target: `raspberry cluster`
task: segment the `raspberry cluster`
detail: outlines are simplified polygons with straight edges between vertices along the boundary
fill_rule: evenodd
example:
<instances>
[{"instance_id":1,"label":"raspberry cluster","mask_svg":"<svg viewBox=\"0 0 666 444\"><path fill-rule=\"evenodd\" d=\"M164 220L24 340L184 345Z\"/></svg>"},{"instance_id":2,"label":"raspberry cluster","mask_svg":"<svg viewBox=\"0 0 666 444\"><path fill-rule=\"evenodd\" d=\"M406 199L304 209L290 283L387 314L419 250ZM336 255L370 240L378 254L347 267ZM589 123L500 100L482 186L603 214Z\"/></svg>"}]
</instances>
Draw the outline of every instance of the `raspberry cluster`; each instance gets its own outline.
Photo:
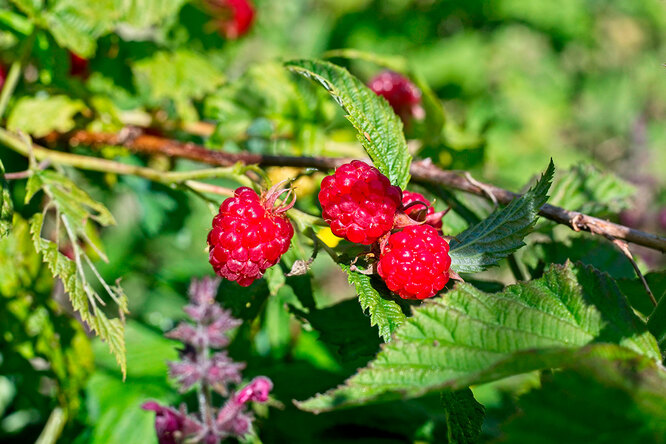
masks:
<instances>
[{"instance_id":1,"label":"raspberry cluster","mask_svg":"<svg viewBox=\"0 0 666 444\"><path fill-rule=\"evenodd\" d=\"M295 230L284 213L296 202L286 204L287 196L281 205L274 205L280 195L291 190L279 190L279 184L259 196L253 189L241 187L236 190L233 197L226 199L221 205L218 214L213 218L212 229L208 234L209 260L215 271L219 276L238 283L242 286L248 286L255 280L261 277L266 270L277 263L282 255L288 250Z\"/></svg>"},{"instance_id":2,"label":"raspberry cluster","mask_svg":"<svg viewBox=\"0 0 666 444\"><path fill-rule=\"evenodd\" d=\"M375 244L379 251L377 271L391 291L406 299L421 299L432 297L444 287L449 279L450 260L448 243L440 234L443 213L436 213L430 202L419 193L403 191L398 187L391 185L389 179L375 168L360 161L353 161L339 167L335 173L323 179L319 196L323 218L330 225L332 233L352 242L367 245Z\"/></svg>"}]
</instances>

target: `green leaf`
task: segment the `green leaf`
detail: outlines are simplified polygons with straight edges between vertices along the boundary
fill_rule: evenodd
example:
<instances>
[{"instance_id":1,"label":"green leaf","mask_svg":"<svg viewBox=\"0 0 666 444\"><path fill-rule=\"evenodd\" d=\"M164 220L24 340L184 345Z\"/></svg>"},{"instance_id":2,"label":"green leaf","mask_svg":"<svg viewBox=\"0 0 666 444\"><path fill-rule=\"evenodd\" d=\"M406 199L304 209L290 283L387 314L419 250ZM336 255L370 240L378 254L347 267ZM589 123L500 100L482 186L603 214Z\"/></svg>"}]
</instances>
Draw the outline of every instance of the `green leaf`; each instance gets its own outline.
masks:
<instances>
[{"instance_id":1,"label":"green leaf","mask_svg":"<svg viewBox=\"0 0 666 444\"><path fill-rule=\"evenodd\" d=\"M486 219L456 236L450 243L451 268L458 273L482 271L496 264L502 259L515 251L524 245L523 239L532 229L536 222L540 208L544 205L548 197L547 193L554 174L554 165L551 159L548 167L538 182L524 195L512 201L504 208L496 211Z\"/></svg>"},{"instance_id":2,"label":"green leaf","mask_svg":"<svg viewBox=\"0 0 666 444\"><path fill-rule=\"evenodd\" d=\"M29 178L26 194L26 201L30 200L37 190L42 189L50 200L48 205L55 207L60 224L64 229L73 260L62 254L59 244L43 238L44 214L38 213L31 218L30 229L35 249L39 252L54 277L60 278L74 308L79 314L84 322L104 340L124 373L126 366L124 334L124 314L128 313L126 296L119 285L107 285L80 244L84 242L101 258L106 259L100 245L96 245L89 234L91 220L105 226L115 223L108 210L100 203L95 201L69 179L51 171L37 172ZM117 304L119 318L111 318L98 306L98 302L104 305L103 299L88 281L87 271L92 273L108 295ZM56 231L54 238L60 240L60 235Z\"/></svg>"},{"instance_id":3,"label":"green leaf","mask_svg":"<svg viewBox=\"0 0 666 444\"><path fill-rule=\"evenodd\" d=\"M662 350L666 350L666 298L662 295L658 301L657 305L649 316L647 325L649 330L656 338ZM646 298L648 297L646 291L643 289ZM658 294L654 296L658 298Z\"/></svg>"},{"instance_id":4,"label":"green leaf","mask_svg":"<svg viewBox=\"0 0 666 444\"><path fill-rule=\"evenodd\" d=\"M13 213L13 207L8 184L4 176L5 170L2 162L0 159L0 239L8 235L11 229Z\"/></svg>"},{"instance_id":5,"label":"green leaf","mask_svg":"<svg viewBox=\"0 0 666 444\"><path fill-rule=\"evenodd\" d=\"M194 117L192 107L191 100L200 99L212 92L224 82L225 78L222 72L212 65L207 57L188 50L179 50L175 52L158 52L149 57L138 61L132 65L137 89L147 95L156 105L165 100L172 100L181 114L185 113L187 117Z\"/></svg>"},{"instance_id":6,"label":"green leaf","mask_svg":"<svg viewBox=\"0 0 666 444\"><path fill-rule=\"evenodd\" d=\"M97 39L109 33L122 23L131 27L147 29L168 19L175 17L186 0L96 0L92 2L88 0L51 0L46 7L43 1L37 0L12 0L18 7L29 16L33 23L49 31L59 45L85 58L93 56L97 47Z\"/></svg>"},{"instance_id":7,"label":"green leaf","mask_svg":"<svg viewBox=\"0 0 666 444\"><path fill-rule=\"evenodd\" d=\"M391 183L404 189L409 181L409 170L411 159L402 129L402 123L385 99L376 95L358 79L343 68L327 62L314 60L298 60L289 62L285 65L294 72L317 81L328 91L347 114L347 118L358 131L358 138L371 158L375 166L390 179Z\"/></svg>"},{"instance_id":8,"label":"green leaf","mask_svg":"<svg viewBox=\"0 0 666 444\"><path fill-rule=\"evenodd\" d=\"M639 278L634 278L630 279L619 279L617 283L621 290L628 300L633 308L638 311L646 317L651 314L655 308L646 291L643 284ZM644 275L646 281L657 301L661 301L666 299L666 271L661 271L657 272L651 272ZM658 337L660 335L654 334Z\"/></svg>"},{"instance_id":9,"label":"green leaf","mask_svg":"<svg viewBox=\"0 0 666 444\"><path fill-rule=\"evenodd\" d=\"M85 105L79 100L75 100L63 95L58 95L54 96L23 97L18 100L8 116L7 126L11 131L21 130L35 137L43 137L53 131L66 132L74 128L75 124L74 120L74 116L86 109Z\"/></svg>"},{"instance_id":10,"label":"green leaf","mask_svg":"<svg viewBox=\"0 0 666 444\"><path fill-rule=\"evenodd\" d=\"M630 200L636 190L634 186L609 172L603 173L592 165L586 164L579 164L566 171L562 172L554 182L551 192L550 203L573 211L579 211L591 215L601 217L617 213L632 206Z\"/></svg>"},{"instance_id":11,"label":"green leaf","mask_svg":"<svg viewBox=\"0 0 666 444\"><path fill-rule=\"evenodd\" d=\"M603 356L591 356L570 364L570 370L544 376L541 389L530 391L519 399L520 412L502 427L507 443L581 443L586 442L663 443L666 435L666 372L653 361L635 354L629 354L613 361Z\"/></svg>"},{"instance_id":12,"label":"green leaf","mask_svg":"<svg viewBox=\"0 0 666 444\"><path fill-rule=\"evenodd\" d=\"M447 426L447 435L449 443L476 443L480 434L485 412L484 407L476 401L471 390L468 388L457 391L444 391L441 395L445 410Z\"/></svg>"},{"instance_id":13,"label":"green leaf","mask_svg":"<svg viewBox=\"0 0 666 444\"><path fill-rule=\"evenodd\" d=\"M337 350L343 361L347 361L364 356L371 357L375 355L379 347L379 339L376 332L368 323L366 316L358 310L358 304L354 299L343 301L331 306L320 309L311 308L309 313L291 306L290 310L300 318L308 322L319 334L318 340L324 343L333 345Z\"/></svg>"},{"instance_id":14,"label":"green leaf","mask_svg":"<svg viewBox=\"0 0 666 444\"><path fill-rule=\"evenodd\" d=\"M371 277L351 270L347 265L341 265L342 269L346 271L348 275L348 282L354 286L359 297L359 301L364 312L369 312L371 326L377 326L379 330L379 335L383 338L385 342L389 342L394 331L405 321L406 317L401 308L395 301L385 298L373 285Z\"/></svg>"},{"instance_id":15,"label":"green leaf","mask_svg":"<svg viewBox=\"0 0 666 444\"><path fill-rule=\"evenodd\" d=\"M554 266L540 279L507 287L502 293L485 293L468 284L460 284L441 297L434 298L413 310L413 315L394 333L394 340L386 345L373 362L346 381L343 386L300 403L299 408L316 412L347 406L406 397L414 397L445 388L457 389L537 369L559 367L575 357L580 347L593 343L615 343L656 360L660 357L655 339L632 311L612 279L589 267L568 265Z\"/></svg>"}]
</instances>

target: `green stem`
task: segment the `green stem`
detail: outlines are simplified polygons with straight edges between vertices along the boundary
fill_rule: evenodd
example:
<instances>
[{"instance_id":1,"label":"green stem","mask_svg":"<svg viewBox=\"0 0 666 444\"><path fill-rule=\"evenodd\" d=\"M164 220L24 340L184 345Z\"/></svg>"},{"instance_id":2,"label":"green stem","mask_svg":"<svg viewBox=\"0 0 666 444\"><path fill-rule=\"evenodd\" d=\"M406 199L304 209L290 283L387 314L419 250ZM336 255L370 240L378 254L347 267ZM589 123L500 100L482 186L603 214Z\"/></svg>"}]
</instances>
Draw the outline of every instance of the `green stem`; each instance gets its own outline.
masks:
<instances>
[{"instance_id":1,"label":"green stem","mask_svg":"<svg viewBox=\"0 0 666 444\"><path fill-rule=\"evenodd\" d=\"M60 407L56 407L51 413L43 430L35 442L35 444L53 444L57 442L63 430L67 420L67 413Z\"/></svg>"},{"instance_id":2,"label":"green stem","mask_svg":"<svg viewBox=\"0 0 666 444\"><path fill-rule=\"evenodd\" d=\"M0 119L3 116L9 101L18 83L23 64L28 57L33 46L35 35L34 31L24 42L21 46L19 58L12 63L7 77L0 93Z\"/></svg>"},{"instance_id":3,"label":"green stem","mask_svg":"<svg viewBox=\"0 0 666 444\"><path fill-rule=\"evenodd\" d=\"M9 148L27 157L33 156L37 161L48 161L54 164L66 165L85 170L136 176L140 177L169 186L184 184L198 191L230 196L234 191L223 187L196 181L195 179L202 179L225 178L232 179L245 185L249 179L234 172L235 167L223 168L213 168L181 172L164 172L145 167L131 165L105 159L50 150L33 144L32 146L7 130L0 128L0 142Z\"/></svg>"}]
</instances>

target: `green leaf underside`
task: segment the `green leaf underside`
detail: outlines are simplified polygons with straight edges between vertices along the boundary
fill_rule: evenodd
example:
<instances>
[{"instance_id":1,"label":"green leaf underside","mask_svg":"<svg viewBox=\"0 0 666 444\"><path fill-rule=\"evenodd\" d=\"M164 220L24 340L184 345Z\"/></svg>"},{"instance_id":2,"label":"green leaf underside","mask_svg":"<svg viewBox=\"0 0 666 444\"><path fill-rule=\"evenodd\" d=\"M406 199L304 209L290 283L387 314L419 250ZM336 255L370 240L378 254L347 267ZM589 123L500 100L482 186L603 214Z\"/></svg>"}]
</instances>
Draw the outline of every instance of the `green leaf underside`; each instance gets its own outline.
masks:
<instances>
[{"instance_id":1,"label":"green leaf underside","mask_svg":"<svg viewBox=\"0 0 666 444\"><path fill-rule=\"evenodd\" d=\"M640 356L632 355L613 360L598 356L592 356L578 362L572 362L569 370L550 375L544 375L542 388L526 393L519 401L520 413L502 427L505 442L530 444L536 442L545 444L589 442L654 443L665 442L666 432L666 374L655 362Z\"/></svg>"},{"instance_id":2,"label":"green leaf underside","mask_svg":"<svg viewBox=\"0 0 666 444\"><path fill-rule=\"evenodd\" d=\"M383 338L385 342L389 342L394 331L405 321L406 317L399 306L395 301L384 298L372 284L371 277L357 272L351 271L348 265L341 265L342 269L347 272L349 283L355 287L363 311L370 313L370 318L371 326L377 326L379 330L379 335Z\"/></svg>"},{"instance_id":3,"label":"green leaf underside","mask_svg":"<svg viewBox=\"0 0 666 444\"><path fill-rule=\"evenodd\" d=\"M484 407L476 401L470 389L466 388L458 391L448 391L442 392L442 401L444 405L447 427L447 435L449 443L475 443L480 435L485 413Z\"/></svg>"},{"instance_id":4,"label":"green leaf underside","mask_svg":"<svg viewBox=\"0 0 666 444\"><path fill-rule=\"evenodd\" d=\"M87 259L87 254L79 244L82 240L104 258L100 245L95 245L88 235L89 230L88 221L92 220L104 226L115 223L111 214L101 203L97 202L67 178L49 170L36 173L29 179L26 191L26 201L30 200L35 193L41 189L50 199L49 204L56 209L75 259L71 260L61 252L58 243L42 238L44 215L40 213L34 215L30 222L30 229L35 249L39 252L54 277L60 278L74 308L79 314L84 322L104 340L124 373L126 367L124 329L124 314L128 312L126 296L119 285L109 285L103 281L92 264ZM119 318L109 318L98 304L105 305L102 298L93 288L87 279L84 263L87 264L102 286L117 306Z\"/></svg>"},{"instance_id":5,"label":"green leaf underside","mask_svg":"<svg viewBox=\"0 0 666 444\"><path fill-rule=\"evenodd\" d=\"M328 62L313 60L298 60L289 62L285 65L294 72L317 81L326 89L346 113L346 117L358 131L358 138L376 167L390 179L391 183L404 189L409 181L410 176L409 171L411 159L403 132L403 125L386 100L373 92L358 79L352 75L345 69Z\"/></svg>"},{"instance_id":6,"label":"green leaf underside","mask_svg":"<svg viewBox=\"0 0 666 444\"><path fill-rule=\"evenodd\" d=\"M13 213L13 207L11 197L9 191L8 184L4 176L5 171L3 163L0 160L0 239L1 239L8 235L11 229Z\"/></svg>"},{"instance_id":7,"label":"green leaf underside","mask_svg":"<svg viewBox=\"0 0 666 444\"><path fill-rule=\"evenodd\" d=\"M498 263L499 261L525 245L523 241L524 237L531 232L536 222L540 208L546 203L548 190L554 174L554 165L551 159L548 167L536 185L529 190L526 194L512 201L506 207L496 211L486 219L456 236L450 243L451 268L458 273L482 271Z\"/></svg>"},{"instance_id":8,"label":"green leaf underside","mask_svg":"<svg viewBox=\"0 0 666 444\"><path fill-rule=\"evenodd\" d=\"M563 266L554 266L540 279L507 287L502 293L491 294L482 292L468 284L459 284L453 290L414 309L413 313L395 333L392 342L386 344L375 360L338 388L299 403L300 408L316 412L342 407L405 397L414 397L446 388L457 389L537 369L560 367L584 351L579 348L592 343L614 343L658 361L660 357L655 339L631 310L612 279L590 267L567 264Z\"/></svg>"}]
</instances>

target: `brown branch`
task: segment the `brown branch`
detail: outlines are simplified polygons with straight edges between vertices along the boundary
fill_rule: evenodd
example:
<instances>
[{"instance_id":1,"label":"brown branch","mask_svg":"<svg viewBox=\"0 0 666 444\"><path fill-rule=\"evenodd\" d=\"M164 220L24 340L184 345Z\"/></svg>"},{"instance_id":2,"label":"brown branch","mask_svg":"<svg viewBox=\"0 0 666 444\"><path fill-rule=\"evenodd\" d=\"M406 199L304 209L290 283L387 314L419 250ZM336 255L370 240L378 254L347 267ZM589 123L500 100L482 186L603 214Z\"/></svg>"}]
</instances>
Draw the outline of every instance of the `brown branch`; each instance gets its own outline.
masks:
<instances>
[{"instance_id":1,"label":"brown branch","mask_svg":"<svg viewBox=\"0 0 666 444\"><path fill-rule=\"evenodd\" d=\"M136 129L114 134L79 131L69 135L61 136L71 145L81 144L96 147L108 145L122 145L133 151L141 153L166 155L171 157L188 159L212 165L229 166L239 162L246 164L256 164L262 166L276 166L307 167L325 170L333 169L349 161L347 158L279 156L248 153L229 153L207 149L197 144L181 142L145 134ZM576 231L586 231L607 236L651 248L666 253L666 238L577 212L546 204L540 211L540 215L559 224L566 225ZM506 204L521 195L492 185L469 180L455 172L443 170L426 160L413 162L410 171L414 181L423 184L435 184L488 198L491 194L499 203Z\"/></svg>"}]
</instances>

